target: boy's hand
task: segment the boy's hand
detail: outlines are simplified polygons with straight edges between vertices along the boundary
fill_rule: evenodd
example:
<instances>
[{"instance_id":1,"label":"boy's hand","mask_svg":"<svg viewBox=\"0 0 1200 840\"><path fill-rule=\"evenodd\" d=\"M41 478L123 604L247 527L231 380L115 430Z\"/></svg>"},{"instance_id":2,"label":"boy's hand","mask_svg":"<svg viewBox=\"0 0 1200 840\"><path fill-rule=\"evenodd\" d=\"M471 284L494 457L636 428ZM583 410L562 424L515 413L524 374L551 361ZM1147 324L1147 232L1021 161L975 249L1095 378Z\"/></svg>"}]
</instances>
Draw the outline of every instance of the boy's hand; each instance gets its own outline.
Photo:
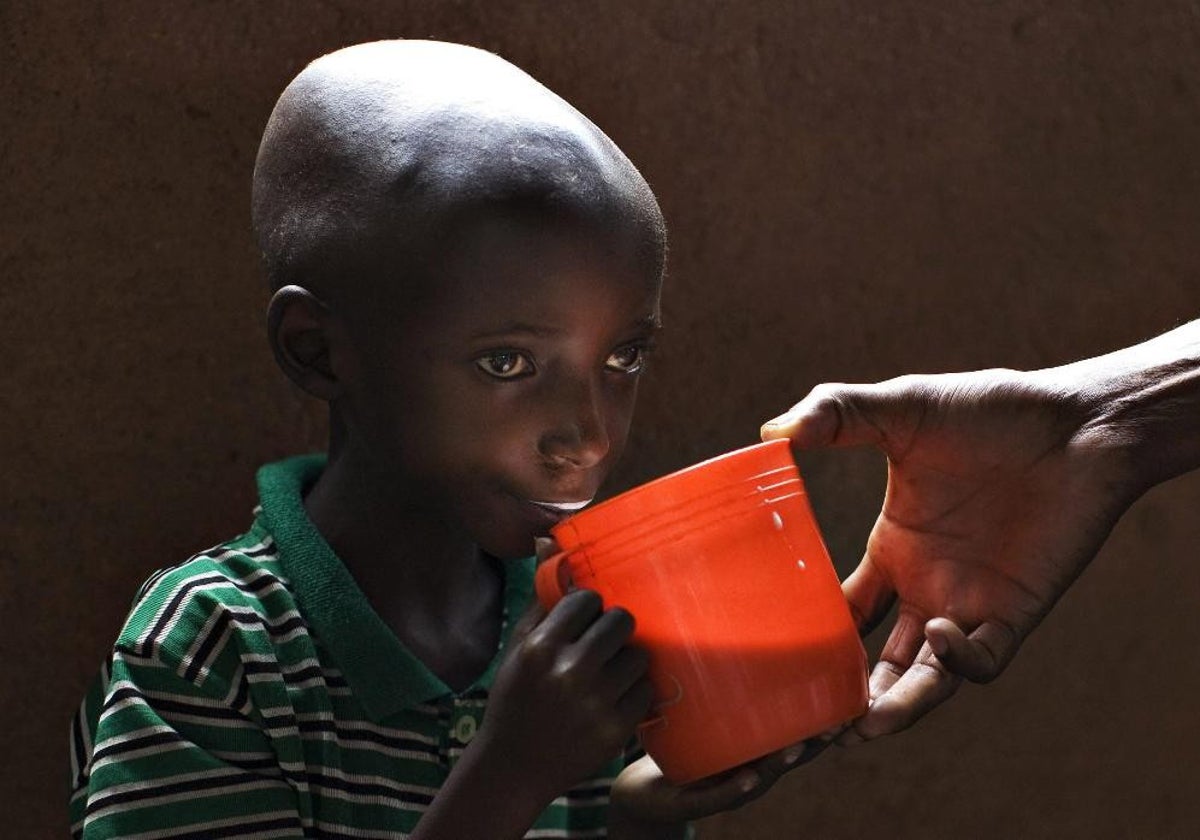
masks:
<instances>
[{"instance_id":1,"label":"boy's hand","mask_svg":"<svg viewBox=\"0 0 1200 840\"><path fill-rule=\"evenodd\" d=\"M764 794L786 772L812 759L828 746L829 740L814 739L787 748L731 770L682 786L676 786L666 780L653 760L647 756L630 765L620 775L612 788L610 824L613 837L668 837L667 826L680 826L688 821L740 807Z\"/></svg>"},{"instance_id":2,"label":"boy's hand","mask_svg":"<svg viewBox=\"0 0 1200 840\"><path fill-rule=\"evenodd\" d=\"M591 591L581 590L567 594L548 614L536 602L514 629L508 654L497 675L483 723L473 747L497 756L505 773L524 780L548 802L621 752L652 703L652 688L646 677L647 654L627 644L633 631L633 619L627 611L617 608L604 611L600 597Z\"/></svg>"}]
</instances>

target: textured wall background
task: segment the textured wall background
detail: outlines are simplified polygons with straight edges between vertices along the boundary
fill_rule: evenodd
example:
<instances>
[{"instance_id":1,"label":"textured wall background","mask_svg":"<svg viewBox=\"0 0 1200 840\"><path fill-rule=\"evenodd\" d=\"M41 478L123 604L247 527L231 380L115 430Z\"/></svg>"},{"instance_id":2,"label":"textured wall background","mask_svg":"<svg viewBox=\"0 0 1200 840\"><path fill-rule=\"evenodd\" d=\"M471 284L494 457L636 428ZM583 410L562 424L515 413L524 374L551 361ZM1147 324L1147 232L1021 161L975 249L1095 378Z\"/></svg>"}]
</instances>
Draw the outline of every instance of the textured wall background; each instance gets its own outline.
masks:
<instances>
[{"instance_id":1,"label":"textured wall background","mask_svg":"<svg viewBox=\"0 0 1200 840\"><path fill-rule=\"evenodd\" d=\"M638 430L618 486L755 439L757 425L823 380L876 380L904 372L1050 365L1141 339L1200 314L1200 13L1192 2L702 2L698 0L607 2L32 2L0 2L0 325L4 410L0 412L0 656L10 669L0 695L7 747L0 778L8 837L60 836L65 829L66 720L113 636L138 582L151 570L229 536L249 522L254 465L320 442L320 425L277 376L262 337L263 292L248 225L250 173L259 134L279 90L310 58L350 42L395 36L456 39L499 51L576 104L623 145L658 191L673 234L665 348L645 390ZM1200 688L1200 474L1155 490L1128 514L1105 551L997 685L962 690L958 699L903 736L828 756L794 773L752 807L702 823L703 840L797 837L1182 837L1200 821L1200 721L1194 707ZM870 452L808 456L803 464L841 570L851 569L877 509L884 467Z\"/></svg>"}]
</instances>

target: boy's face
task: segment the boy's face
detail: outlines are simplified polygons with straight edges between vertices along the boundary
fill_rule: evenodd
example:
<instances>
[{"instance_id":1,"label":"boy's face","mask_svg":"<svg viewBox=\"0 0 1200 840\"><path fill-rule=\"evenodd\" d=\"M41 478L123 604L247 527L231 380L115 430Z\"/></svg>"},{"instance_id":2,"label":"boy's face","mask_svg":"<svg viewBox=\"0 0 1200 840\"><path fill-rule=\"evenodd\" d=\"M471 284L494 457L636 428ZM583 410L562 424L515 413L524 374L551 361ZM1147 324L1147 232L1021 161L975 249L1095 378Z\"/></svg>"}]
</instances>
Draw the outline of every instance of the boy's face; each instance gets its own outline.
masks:
<instances>
[{"instance_id":1,"label":"boy's face","mask_svg":"<svg viewBox=\"0 0 1200 840\"><path fill-rule=\"evenodd\" d=\"M659 321L660 278L654 262L624 237L568 225L494 219L472 223L453 237L432 271L435 291L414 313L393 316L384 308L369 319L374 325L356 345L355 373L338 405L350 434L409 507L422 510L460 540L464 534L489 554L508 559L532 554L534 539L570 512L540 503L578 503L592 499L623 449L631 421L639 377Z\"/></svg>"}]
</instances>

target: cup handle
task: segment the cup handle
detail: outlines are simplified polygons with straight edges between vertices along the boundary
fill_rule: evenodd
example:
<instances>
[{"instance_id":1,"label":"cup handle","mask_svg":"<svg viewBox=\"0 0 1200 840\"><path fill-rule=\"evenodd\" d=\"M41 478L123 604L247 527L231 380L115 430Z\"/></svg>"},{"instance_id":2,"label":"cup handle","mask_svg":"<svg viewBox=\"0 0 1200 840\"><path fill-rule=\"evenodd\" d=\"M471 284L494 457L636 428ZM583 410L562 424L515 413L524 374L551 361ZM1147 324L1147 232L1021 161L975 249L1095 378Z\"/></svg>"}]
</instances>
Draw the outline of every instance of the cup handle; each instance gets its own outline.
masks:
<instances>
[{"instance_id":1,"label":"cup handle","mask_svg":"<svg viewBox=\"0 0 1200 840\"><path fill-rule=\"evenodd\" d=\"M539 601L548 611L567 594L571 581L569 568L563 567L563 562L568 556L567 552L559 552L541 563L537 568L535 574L535 590Z\"/></svg>"}]
</instances>

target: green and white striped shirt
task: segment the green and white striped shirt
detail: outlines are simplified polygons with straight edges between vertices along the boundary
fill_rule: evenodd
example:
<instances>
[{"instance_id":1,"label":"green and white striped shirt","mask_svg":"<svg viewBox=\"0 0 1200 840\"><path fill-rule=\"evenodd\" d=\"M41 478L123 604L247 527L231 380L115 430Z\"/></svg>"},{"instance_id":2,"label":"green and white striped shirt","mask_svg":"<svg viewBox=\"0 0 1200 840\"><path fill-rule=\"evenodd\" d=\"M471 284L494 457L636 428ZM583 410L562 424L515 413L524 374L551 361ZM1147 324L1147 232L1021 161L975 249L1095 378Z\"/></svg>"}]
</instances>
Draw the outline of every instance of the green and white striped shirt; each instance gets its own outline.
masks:
<instances>
[{"instance_id":1,"label":"green and white striped shirt","mask_svg":"<svg viewBox=\"0 0 1200 840\"><path fill-rule=\"evenodd\" d=\"M265 467L258 474L261 507L249 533L155 575L143 586L110 657L72 722L70 814L75 838L218 838L235 837L402 838L411 832L478 728L512 622L524 609L532 593L533 559L506 564L502 638L499 650L484 674L462 693L453 692L404 647L377 614L303 511L302 492L324 467L322 456L302 456ZM637 753L631 750L552 803L525 837L605 837L606 808L612 779Z\"/></svg>"}]
</instances>

